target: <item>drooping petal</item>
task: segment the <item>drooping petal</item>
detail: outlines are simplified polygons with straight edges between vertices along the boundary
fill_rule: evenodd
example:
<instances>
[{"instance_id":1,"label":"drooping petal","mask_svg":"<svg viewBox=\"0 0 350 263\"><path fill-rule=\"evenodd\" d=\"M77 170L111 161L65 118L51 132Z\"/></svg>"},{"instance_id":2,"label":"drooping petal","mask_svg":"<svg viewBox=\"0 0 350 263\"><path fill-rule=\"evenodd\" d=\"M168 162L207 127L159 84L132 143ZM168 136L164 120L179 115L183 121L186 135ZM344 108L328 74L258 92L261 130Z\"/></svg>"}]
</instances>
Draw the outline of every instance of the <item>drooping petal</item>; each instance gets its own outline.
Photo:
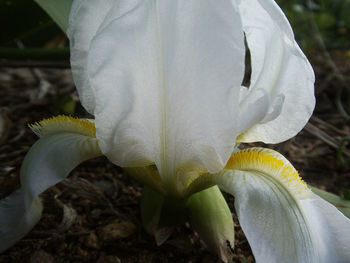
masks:
<instances>
[{"instance_id":1,"label":"drooping petal","mask_svg":"<svg viewBox=\"0 0 350 263\"><path fill-rule=\"evenodd\" d=\"M330 262L345 263L350 261L350 221L332 205L313 193L310 198L306 200L301 200L302 206L306 212L304 213L308 219L309 225L311 225L315 231L315 236L314 240L318 241L318 246L323 249L319 251L321 260L317 262L323 263Z\"/></svg>"},{"instance_id":2,"label":"drooping petal","mask_svg":"<svg viewBox=\"0 0 350 263\"><path fill-rule=\"evenodd\" d=\"M234 183L231 189L225 189L235 195L235 205L240 223L252 249L254 255L257 262L281 262L292 263L299 262L305 263L350 262L349 244L350 236L350 221L333 206L314 195L304 200L298 200L281 185L271 180L264 178L260 174L252 172L236 172Z\"/></svg>"},{"instance_id":3,"label":"drooping petal","mask_svg":"<svg viewBox=\"0 0 350 263\"><path fill-rule=\"evenodd\" d=\"M0 247L0 252L4 251L10 247L26 235L35 225L39 221L41 217L43 207L40 198L36 197L30 200L30 203L27 207L26 205L24 193L21 189L16 191L9 196L2 200L0 200L0 232L1 236Z\"/></svg>"},{"instance_id":4,"label":"drooping petal","mask_svg":"<svg viewBox=\"0 0 350 263\"><path fill-rule=\"evenodd\" d=\"M314 74L310 64L295 41L292 30L286 18L274 0L242 0L239 5L243 26L251 56L251 63L252 67L251 82L248 94L258 92L262 89L268 93L271 101L269 111L264 113L268 115L263 118L256 118L257 123L245 123L247 116L251 118L251 115L255 112L242 110L240 116L242 132L238 139L241 142L251 142L262 141L266 143L277 143L288 139L294 136L304 127L312 113L315 105L314 90Z\"/></svg>"},{"instance_id":5,"label":"drooping petal","mask_svg":"<svg viewBox=\"0 0 350 263\"><path fill-rule=\"evenodd\" d=\"M189 220L192 226L198 233L201 239L205 242L209 249L218 254L221 259L225 262L228 262L228 258L234 245L234 224L231 212L222 194L217 186L212 187L202 191L193 195L189 198L187 203Z\"/></svg>"},{"instance_id":6,"label":"drooping petal","mask_svg":"<svg viewBox=\"0 0 350 263\"><path fill-rule=\"evenodd\" d=\"M161 176L168 176L170 182L162 179L167 185L175 185L176 181L172 177L179 168L196 167L201 170L217 171L223 167L232 151L238 128L237 125L238 95L243 76L244 47L243 32L236 5L227 0L221 1L208 0L200 1L173 1L129 0L118 1L109 11L90 45L88 63L88 71L96 101L95 114L97 134L102 151L113 162L123 167L142 166L155 163L160 171Z\"/></svg>"},{"instance_id":7,"label":"drooping petal","mask_svg":"<svg viewBox=\"0 0 350 263\"><path fill-rule=\"evenodd\" d=\"M117 1L115 0L105 0L101 1L91 0L74 0L71 9L69 17L69 26L67 31L67 35L70 40L71 64L72 72L76 87L78 91L80 100L85 109L92 114L94 113L95 103L95 96L86 70L87 64L87 53L90 47L90 44L98 29L102 23L111 6Z\"/></svg>"},{"instance_id":8,"label":"drooping petal","mask_svg":"<svg viewBox=\"0 0 350 263\"><path fill-rule=\"evenodd\" d=\"M235 195L235 206L239 219L240 224L247 238L253 252L256 262L268 262L275 263L279 262L294 263L319 262L313 243L312 234L304 217L302 211L294 197L289 193L279 184L265 178L258 173L250 172L235 172L234 182L229 189L224 189ZM325 249L322 246L321 250Z\"/></svg>"},{"instance_id":9,"label":"drooping petal","mask_svg":"<svg viewBox=\"0 0 350 263\"><path fill-rule=\"evenodd\" d=\"M21 188L6 198L0 201L0 251L4 251L28 233L40 219L42 208L41 201L37 196L51 186L63 180L69 173L72 169L85 160L101 155L96 139L93 135L93 128L89 126L88 121L74 119L67 117L70 121L65 122L66 125L59 125L59 122L63 123L65 118L60 117L44 121L33 127L34 131L42 137L31 147L24 160L20 172ZM54 133L54 126L59 126Z\"/></svg>"},{"instance_id":10,"label":"drooping petal","mask_svg":"<svg viewBox=\"0 0 350 263\"><path fill-rule=\"evenodd\" d=\"M332 204L347 217L350 218L350 201L343 198L339 196L334 194L320 189L315 187L309 186L313 193L314 193L323 199Z\"/></svg>"},{"instance_id":11,"label":"drooping petal","mask_svg":"<svg viewBox=\"0 0 350 263\"><path fill-rule=\"evenodd\" d=\"M313 194L309 191L292 166L283 156L271 150L256 148L251 148L232 155L226 167L221 173L199 177L194 183L200 185L216 182L221 189L235 196L235 205L241 226L249 242L257 262L316 263L336 262L341 263L350 262L350 220L330 204Z\"/></svg>"}]
</instances>

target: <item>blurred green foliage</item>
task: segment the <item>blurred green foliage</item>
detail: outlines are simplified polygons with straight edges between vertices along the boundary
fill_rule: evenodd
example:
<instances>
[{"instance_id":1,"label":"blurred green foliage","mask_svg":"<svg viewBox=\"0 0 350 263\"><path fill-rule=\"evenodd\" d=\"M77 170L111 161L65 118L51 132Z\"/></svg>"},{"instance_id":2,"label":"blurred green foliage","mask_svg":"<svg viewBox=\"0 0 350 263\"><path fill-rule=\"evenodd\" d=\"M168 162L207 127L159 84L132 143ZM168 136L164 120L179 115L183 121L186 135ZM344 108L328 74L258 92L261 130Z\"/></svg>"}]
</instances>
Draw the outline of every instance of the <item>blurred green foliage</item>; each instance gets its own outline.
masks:
<instances>
[{"instance_id":1,"label":"blurred green foliage","mask_svg":"<svg viewBox=\"0 0 350 263\"><path fill-rule=\"evenodd\" d=\"M303 49L307 51L313 48L315 44L316 38L322 39L325 45L328 49L332 49L336 48L341 49L350 49L350 0L276 0L279 4L292 24L295 35L296 38L303 48Z\"/></svg>"},{"instance_id":2,"label":"blurred green foliage","mask_svg":"<svg viewBox=\"0 0 350 263\"><path fill-rule=\"evenodd\" d=\"M58 114L64 113L66 115L74 115L76 107L76 103L70 94L62 94L64 95L59 95L56 97L57 101L56 103L56 107Z\"/></svg>"},{"instance_id":3,"label":"blurred green foliage","mask_svg":"<svg viewBox=\"0 0 350 263\"><path fill-rule=\"evenodd\" d=\"M286 14L292 25L295 33L296 38L305 51L313 48L315 44L315 37L320 37L327 48L333 48L350 49L350 0L276 0ZM45 44L47 40L62 32L52 21L46 13L32 0L0 0L0 21L3 26L0 32L0 46L15 46L15 40L20 40L27 47L39 47Z\"/></svg>"},{"instance_id":4,"label":"blurred green foliage","mask_svg":"<svg viewBox=\"0 0 350 263\"><path fill-rule=\"evenodd\" d=\"M333 194L322 190L315 187L308 185L309 187L312 191L313 192L327 201L331 203L340 211L347 217L350 218L350 201L344 198Z\"/></svg>"},{"instance_id":5,"label":"blurred green foliage","mask_svg":"<svg viewBox=\"0 0 350 263\"><path fill-rule=\"evenodd\" d=\"M350 100L349 79L346 73L339 68L345 69L350 57L350 0L276 0L279 4L292 24L293 30L297 41L313 65L316 71L319 83L322 81L323 88L316 92L318 98L327 96L331 100L333 100L336 107L341 116L350 121ZM344 158L342 152L349 140L347 137L338 148L338 162L344 166L349 166L350 161ZM334 57L337 57L337 63L335 63Z\"/></svg>"},{"instance_id":6,"label":"blurred green foliage","mask_svg":"<svg viewBox=\"0 0 350 263\"><path fill-rule=\"evenodd\" d=\"M58 26L53 23L49 16L32 0L0 0L0 22L2 26L0 33L0 46L13 47L17 47L16 44L17 40L21 41L25 47L41 47L51 38L62 33Z\"/></svg>"},{"instance_id":7,"label":"blurred green foliage","mask_svg":"<svg viewBox=\"0 0 350 263\"><path fill-rule=\"evenodd\" d=\"M350 190L348 189L343 189L341 195L342 198L346 200L350 201Z\"/></svg>"}]
</instances>

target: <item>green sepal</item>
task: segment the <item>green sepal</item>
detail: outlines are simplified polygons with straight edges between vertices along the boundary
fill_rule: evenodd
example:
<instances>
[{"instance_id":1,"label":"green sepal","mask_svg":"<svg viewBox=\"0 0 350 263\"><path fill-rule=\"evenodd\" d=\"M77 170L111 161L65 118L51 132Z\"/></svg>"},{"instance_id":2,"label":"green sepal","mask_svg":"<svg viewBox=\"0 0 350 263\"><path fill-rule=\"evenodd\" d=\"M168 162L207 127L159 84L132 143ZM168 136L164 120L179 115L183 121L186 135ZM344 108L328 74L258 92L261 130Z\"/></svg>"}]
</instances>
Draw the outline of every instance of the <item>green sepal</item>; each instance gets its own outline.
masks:
<instances>
[{"instance_id":1,"label":"green sepal","mask_svg":"<svg viewBox=\"0 0 350 263\"><path fill-rule=\"evenodd\" d=\"M214 186L192 195L187 202L187 207L189 220L195 231L197 231L200 237L213 252L217 253L224 262L227 262L230 254L234 245L234 224L231 212L221 192L217 186Z\"/></svg>"},{"instance_id":2,"label":"green sepal","mask_svg":"<svg viewBox=\"0 0 350 263\"><path fill-rule=\"evenodd\" d=\"M142 223L144 228L147 233L153 235L158 226L160 216L162 208L164 202L164 198L161 194L149 187L145 186L142 193L140 207L141 205L141 217Z\"/></svg>"},{"instance_id":3,"label":"green sepal","mask_svg":"<svg viewBox=\"0 0 350 263\"><path fill-rule=\"evenodd\" d=\"M186 222L187 217L186 212L185 201L182 199L175 199L171 197L166 197L149 187L145 186L143 192L141 199L141 217L143 226L148 234L153 235L156 241L157 245L161 245L169 238L173 231L175 226L179 226Z\"/></svg>"}]
</instances>

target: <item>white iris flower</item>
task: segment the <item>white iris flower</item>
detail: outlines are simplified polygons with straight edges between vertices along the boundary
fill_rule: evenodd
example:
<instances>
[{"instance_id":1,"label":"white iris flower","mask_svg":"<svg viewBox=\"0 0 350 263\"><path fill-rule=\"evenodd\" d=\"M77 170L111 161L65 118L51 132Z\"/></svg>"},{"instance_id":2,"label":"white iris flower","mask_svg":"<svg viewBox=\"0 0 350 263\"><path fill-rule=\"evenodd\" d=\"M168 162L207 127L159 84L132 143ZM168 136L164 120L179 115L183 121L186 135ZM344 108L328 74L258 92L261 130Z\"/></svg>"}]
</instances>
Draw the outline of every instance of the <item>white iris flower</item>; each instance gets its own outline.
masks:
<instances>
[{"instance_id":1,"label":"white iris flower","mask_svg":"<svg viewBox=\"0 0 350 263\"><path fill-rule=\"evenodd\" d=\"M313 87L314 77L312 68L295 41L292 30L285 16L273 0L81 0L75 0L71 8L67 33L71 46L71 62L74 79L83 105L88 112L94 115L95 120L82 120L62 116L42 121L32 126L33 131L40 137L27 154L21 169L21 188L0 203L0 250L5 250L26 234L40 219L42 207L38 195L67 176L72 169L85 160L103 155L147 186L143 199L142 216L147 231L156 235L159 227L168 220L166 211L184 214L208 245L219 253L223 260L227 259L227 244L233 245L234 234L231 214L217 186L235 196L235 207L241 225L248 239L257 262L294 262L350 262L350 221L333 206L311 192L290 163L280 153L264 148L235 149L236 143L253 142L278 143L293 137L304 127L312 113L315 102ZM245 39L251 55L252 74L249 87L242 86L246 53ZM160 244L166 238L157 236Z\"/></svg>"}]
</instances>

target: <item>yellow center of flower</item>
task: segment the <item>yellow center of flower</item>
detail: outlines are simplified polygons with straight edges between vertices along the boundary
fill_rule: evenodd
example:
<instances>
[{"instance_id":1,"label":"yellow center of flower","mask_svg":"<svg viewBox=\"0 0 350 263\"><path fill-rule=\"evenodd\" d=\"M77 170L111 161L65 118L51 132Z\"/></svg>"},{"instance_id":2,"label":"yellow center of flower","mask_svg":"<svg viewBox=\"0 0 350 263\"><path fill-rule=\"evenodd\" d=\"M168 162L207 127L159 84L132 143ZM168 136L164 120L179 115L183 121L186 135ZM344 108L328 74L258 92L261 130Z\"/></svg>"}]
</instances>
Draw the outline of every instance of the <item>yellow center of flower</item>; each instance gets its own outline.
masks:
<instances>
[{"instance_id":1,"label":"yellow center of flower","mask_svg":"<svg viewBox=\"0 0 350 263\"><path fill-rule=\"evenodd\" d=\"M61 115L54 117L43 120L30 125L29 126L34 133L41 137L45 135L52 134L60 132L69 132L76 133L87 136L92 137L96 137L96 130L94 122L86 119L80 119L68 116Z\"/></svg>"},{"instance_id":2,"label":"yellow center of flower","mask_svg":"<svg viewBox=\"0 0 350 263\"><path fill-rule=\"evenodd\" d=\"M301 179L298 172L288 161L288 160L278 153L272 150L263 148L254 147L232 154L225 168L226 169L232 169L246 171L255 171L271 176L281 183L298 199L304 199L309 197L311 192L308 188L306 183Z\"/></svg>"}]
</instances>

